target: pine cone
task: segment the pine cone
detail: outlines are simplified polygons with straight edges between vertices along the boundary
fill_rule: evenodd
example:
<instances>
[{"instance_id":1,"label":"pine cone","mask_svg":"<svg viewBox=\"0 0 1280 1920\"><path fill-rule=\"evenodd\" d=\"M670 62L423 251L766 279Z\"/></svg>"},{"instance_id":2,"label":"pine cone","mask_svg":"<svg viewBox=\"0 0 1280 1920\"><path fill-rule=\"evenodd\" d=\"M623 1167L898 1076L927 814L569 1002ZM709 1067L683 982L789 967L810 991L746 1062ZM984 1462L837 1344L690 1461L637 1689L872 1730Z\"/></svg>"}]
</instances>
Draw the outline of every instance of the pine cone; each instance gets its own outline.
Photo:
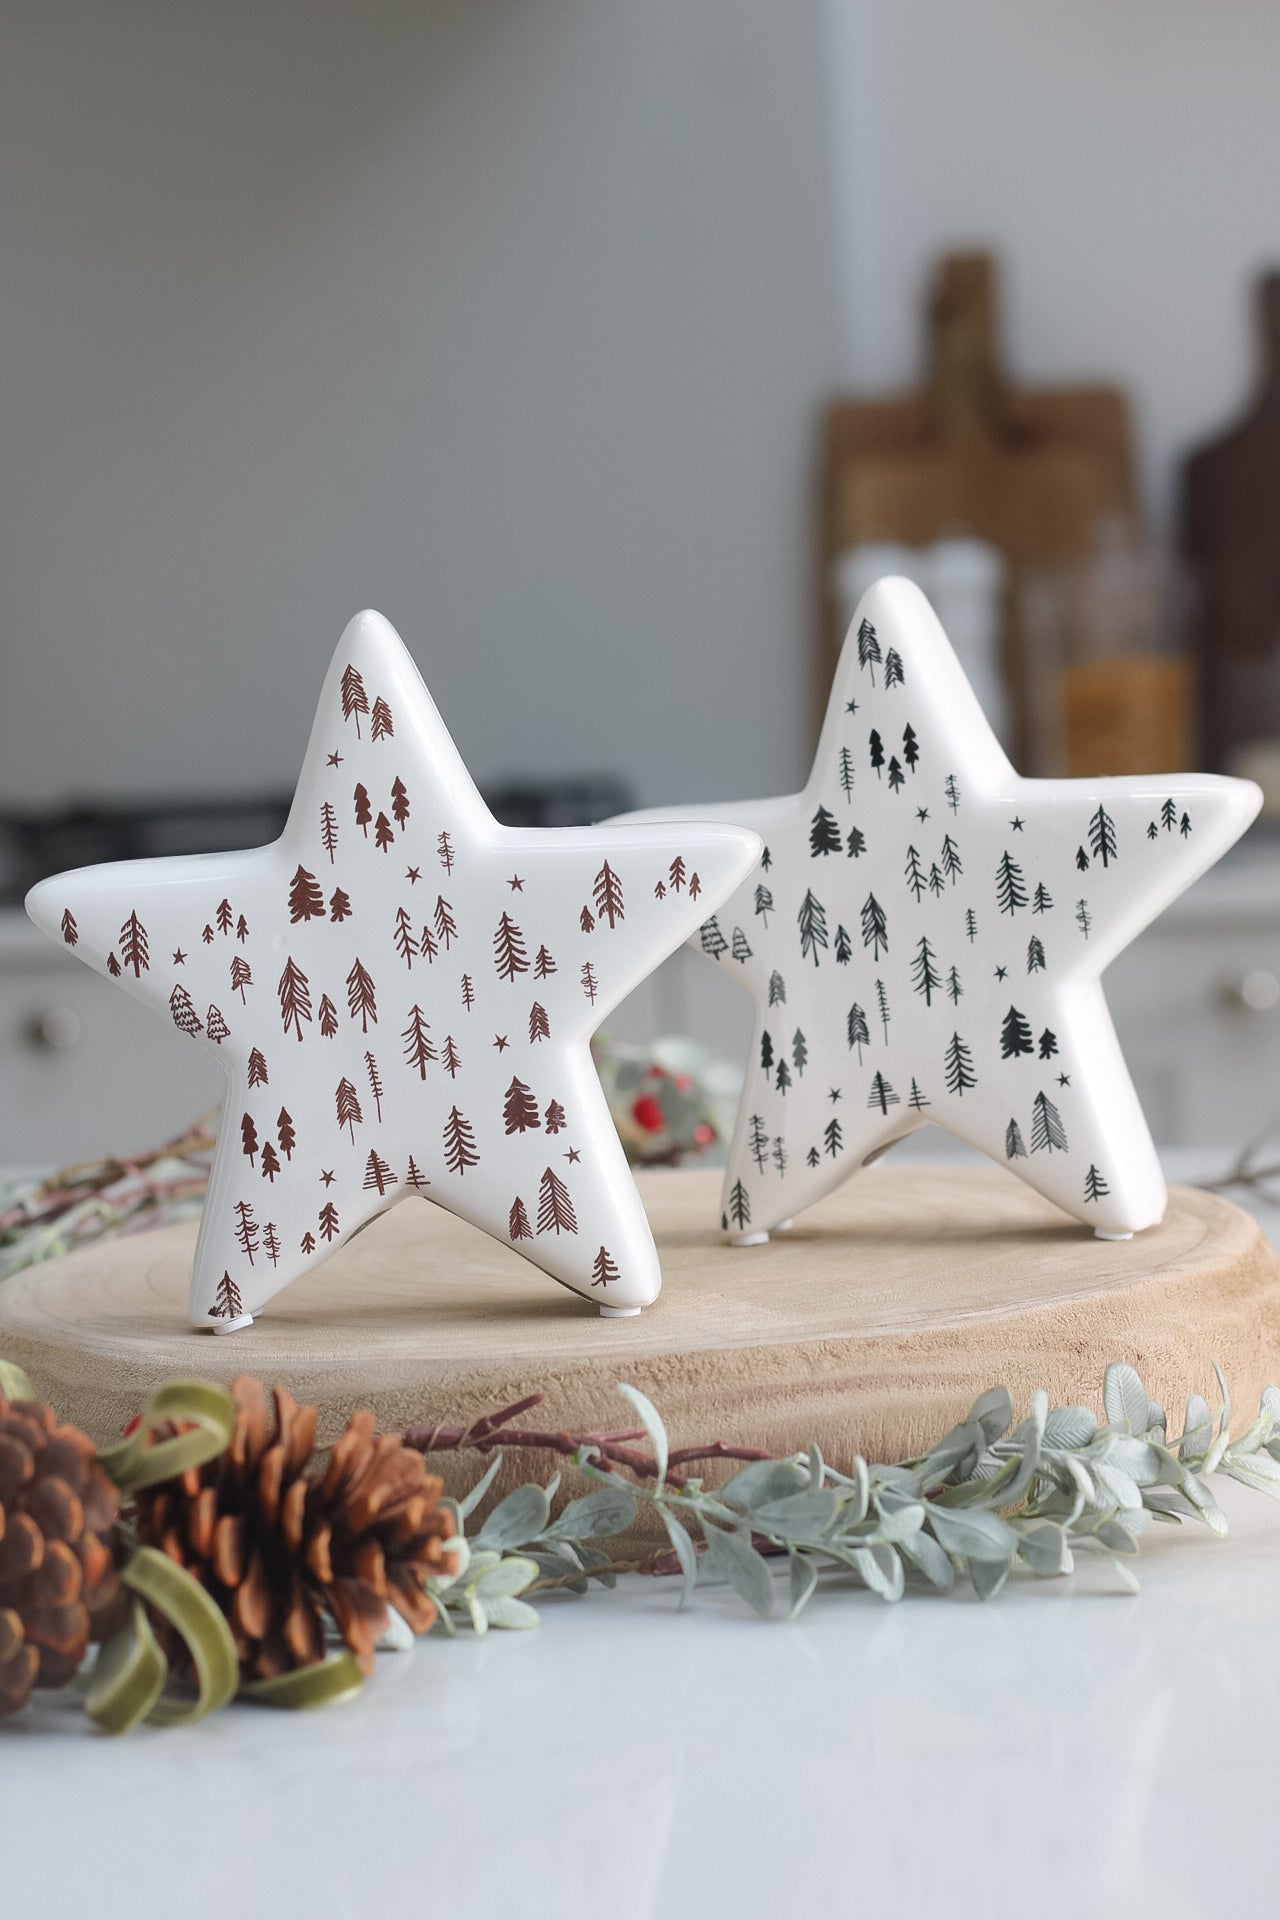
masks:
<instances>
[{"instance_id":1,"label":"pine cone","mask_svg":"<svg viewBox=\"0 0 1280 1920\"><path fill-rule=\"evenodd\" d=\"M93 1443L78 1428L58 1425L51 1408L33 1401L8 1401L0 1395L0 1718L25 1706L34 1687L59 1687L74 1677L91 1639L102 1639L119 1586L110 1540L119 1505L119 1492L97 1462Z\"/></svg>"},{"instance_id":2,"label":"pine cone","mask_svg":"<svg viewBox=\"0 0 1280 1920\"><path fill-rule=\"evenodd\" d=\"M299 1406L279 1384L273 1388L274 1422L262 1382L244 1375L231 1385L239 1413L228 1449L214 1461L136 1495L138 1540L161 1549L200 1580L221 1607L232 1629L246 1682L312 1664L323 1658L327 1615L368 1673L391 1604L417 1634L431 1627L437 1611L422 1587L425 1577L448 1569L445 1544L454 1534L453 1515L439 1504L442 1482L427 1473L422 1457L393 1436L377 1435L369 1412L354 1412L325 1466L314 1460L317 1409ZM165 1644L181 1665L181 1649Z\"/></svg>"}]
</instances>

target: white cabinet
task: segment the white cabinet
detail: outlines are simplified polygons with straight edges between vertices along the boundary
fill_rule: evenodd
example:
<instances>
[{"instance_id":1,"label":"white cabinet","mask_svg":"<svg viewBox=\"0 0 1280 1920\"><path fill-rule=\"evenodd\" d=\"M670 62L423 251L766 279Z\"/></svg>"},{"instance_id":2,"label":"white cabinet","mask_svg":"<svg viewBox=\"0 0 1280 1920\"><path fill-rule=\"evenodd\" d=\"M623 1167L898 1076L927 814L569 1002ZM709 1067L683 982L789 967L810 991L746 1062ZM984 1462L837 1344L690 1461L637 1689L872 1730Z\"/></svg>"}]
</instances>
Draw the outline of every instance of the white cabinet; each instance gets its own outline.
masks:
<instances>
[{"instance_id":1,"label":"white cabinet","mask_svg":"<svg viewBox=\"0 0 1280 1920\"><path fill-rule=\"evenodd\" d=\"M1280 848L1262 841L1231 856L1171 908L1107 973L1107 991L1115 1022L1157 1143L1236 1148L1280 1116ZM57 1163L157 1146L221 1100L224 1082L216 1061L130 997L39 935L19 912L0 914L0 1163ZM751 1033L751 1001L699 956L684 948L636 992L607 1024L619 1036L640 1041L671 1032L690 1032L734 1060L745 1060Z\"/></svg>"}]
</instances>

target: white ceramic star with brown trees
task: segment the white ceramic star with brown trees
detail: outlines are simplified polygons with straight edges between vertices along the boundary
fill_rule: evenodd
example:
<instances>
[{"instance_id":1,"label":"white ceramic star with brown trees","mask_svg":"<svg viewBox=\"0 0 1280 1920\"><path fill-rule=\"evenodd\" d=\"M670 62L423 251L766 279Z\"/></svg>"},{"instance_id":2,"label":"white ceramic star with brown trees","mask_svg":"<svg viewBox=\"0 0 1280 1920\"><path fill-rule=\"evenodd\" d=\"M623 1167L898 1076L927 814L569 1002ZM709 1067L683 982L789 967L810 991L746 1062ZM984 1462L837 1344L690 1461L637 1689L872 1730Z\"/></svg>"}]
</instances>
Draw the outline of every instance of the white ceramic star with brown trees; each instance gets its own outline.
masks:
<instances>
[{"instance_id":1,"label":"white ceramic star with brown trees","mask_svg":"<svg viewBox=\"0 0 1280 1920\"><path fill-rule=\"evenodd\" d=\"M699 930L700 949L756 998L755 1036L723 1191L724 1228L741 1241L764 1237L907 1134L931 1121L995 1159L1104 1236L1126 1236L1163 1218L1165 1181L1108 1014L1101 984L1103 968L1246 830L1262 799L1253 783L1198 774L1059 781L1020 778L1000 747L927 600L908 580L882 579L863 599L845 642L809 782L793 796L628 815L649 823L696 816L747 825L765 841L759 868Z\"/></svg>"},{"instance_id":2,"label":"white ceramic star with brown trees","mask_svg":"<svg viewBox=\"0 0 1280 1920\"><path fill-rule=\"evenodd\" d=\"M760 852L754 834L729 824L520 830L499 826L483 803L403 643L383 618L366 611L346 628L327 677L287 825L279 841L256 850L106 865L56 876L35 887L26 902L35 923L221 1060L229 1084L189 1292L192 1323L221 1330L245 1326L269 1299L396 1200L419 1194L484 1229L606 1312L635 1312L658 1296L661 1278L651 1233L589 1054L589 1038L602 1019L744 878Z\"/></svg>"}]
</instances>

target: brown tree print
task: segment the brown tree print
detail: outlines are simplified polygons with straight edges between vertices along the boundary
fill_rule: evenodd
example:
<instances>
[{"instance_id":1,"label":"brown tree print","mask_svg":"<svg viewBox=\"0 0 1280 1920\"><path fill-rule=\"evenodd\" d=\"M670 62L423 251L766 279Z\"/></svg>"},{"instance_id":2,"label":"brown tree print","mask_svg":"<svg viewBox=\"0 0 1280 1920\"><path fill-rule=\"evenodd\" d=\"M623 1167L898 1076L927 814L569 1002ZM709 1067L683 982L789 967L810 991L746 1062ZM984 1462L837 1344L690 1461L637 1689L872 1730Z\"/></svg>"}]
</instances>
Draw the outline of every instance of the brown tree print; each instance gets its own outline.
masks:
<instances>
[{"instance_id":1,"label":"brown tree print","mask_svg":"<svg viewBox=\"0 0 1280 1920\"><path fill-rule=\"evenodd\" d=\"M593 882L593 897L597 918L607 919L611 931L618 921L625 919L622 887L617 875L606 859Z\"/></svg>"},{"instance_id":2,"label":"brown tree print","mask_svg":"<svg viewBox=\"0 0 1280 1920\"><path fill-rule=\"evenodd\" d=\"M172 990L169 1000L169 1007L174 1024L181 1031L193 1037L203 1031L203 1025L186 988L180 984Z\"/></svg>"},{"instance_id":3,"label":"brown tree print","mask_svg":"<svg viewBox=\"0 0 1280 1920\"><path fill-rule=\"evenodd\" d=\"M445 1162L450 1172L463 1176L468 1169L479 1164L480 1159L471 1124L454 1104L446 1121L443 1133Z\"/></svg>"},{"instance_id":4,"label":"brown tree print","mask_svg":"<svg viewBox=\"0 0 1280 1920\"><path fill-rule=\"evenodd\" d=\"M425 1081L427 1077L427 1065L438 1057L431 1041L429 1025L419 1006L415 1004L410 1010L408 1024L401 1036L405 1062L412 1070L417 1071L421 1080Z\"/></svg>"},{"instance_id":5,"label":"brown tree print","mask_svg":"<svg viewBox=\"0 0 1280 1920\"><path fill-rule=\"evenodd\" d=\"M391 709L385 699L378 695L374 701L371 713L371 737L375 741L394 737L394 727Z\"/></svg>"},{"instance_id":6,"label":"brown tree print","mask_svg":"<svg viewBox=\"0 0 1280 1920\"><path fill-rule=\"evenodd\" d=\"M370 1022L377 1023L377 1014L374 981L357 956L346 980L349 1009L352 1020L360 1018L362 1031L367 1033Z\"/></svg>"},{"instance_id":7,"label":"brown tree print","mask_svg":"<svg viewBox=\"0 0 1280 1920\"><path fill-rule=\"evenodd\" d=\"M73 948L78 944L79 937L77 923L69 908L63 911L60 925L62 936L66 945Z\"/></svg>"},{"instance_id":8,"label":"brown tree print","mask_svg":"<svg viewBox=\"0 0 1280 1920\"><path fill-rule=\"evenodd\" d=\"M537 1232L541 1234L554 1231L558 1235L565 1233L577 1234L578 1229L576 1216L567 1187L555 1171L548 1166L540 1180Z\"/></svg>"},{"instance_id":9,"label":"brown tree print","mask_svg":"<svg viewBox=\"0 0 1280 1920\"><path fill-rule=\"evenodd\" d=\"M357 1091L353 1083L344 1076L340 1081L335 1091L335 1099L337 1124L340 1129L345 1125L349 1130L351 1139L354 1143L354 1125L363 1123L363 1116Z\"/></svg>"},{"instance_id":10,"label":"brown tree print","mask_svg":"<svg viewBox=\"0 0 1280 1920\"><path fill-rule=\"evenodd\" d=\"M129 916L120 929L119 944L119 953L124 967L131 968L137 978L150 968L148 935L135 910Z\"/></svg>"},{"instance_id":11,"label":"brown tree print","mask_svg":"<svg viewBox=\"0 0 1280 1920\"><path fill-rule=\"evenodd\" d=\"M341 679L340 690L341 706L344 719L354 721L358 738L360 736L360 716L369 714L369 703L362 677L353 664L348 664L345 668Z\"/></svg>"},{"instance_id":12,"label":"brown tree print","mask_svg":"<svg viewBox=\"0 0 1280 1920\"><path fill-rule=\"evenodd\" d=\"M308 978L291 957L287 955L286 964L277 986L277 992L280 1002L284 1032L288 1035L291 1025L295 1030L297 1039L301 1043L303 1022L312 1022L312 1012Z\"/></svg>"}]
</instances>

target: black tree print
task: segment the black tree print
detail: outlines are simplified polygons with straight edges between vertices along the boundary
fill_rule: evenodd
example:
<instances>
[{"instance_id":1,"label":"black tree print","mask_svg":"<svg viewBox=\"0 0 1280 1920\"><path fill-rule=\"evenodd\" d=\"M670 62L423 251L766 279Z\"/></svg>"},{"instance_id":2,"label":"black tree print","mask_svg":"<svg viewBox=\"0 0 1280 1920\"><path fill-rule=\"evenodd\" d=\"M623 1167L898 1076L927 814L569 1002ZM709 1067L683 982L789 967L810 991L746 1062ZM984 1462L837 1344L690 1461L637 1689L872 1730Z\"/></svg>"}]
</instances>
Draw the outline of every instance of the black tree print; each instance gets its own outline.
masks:
<instances>
[{"instance_id":1,"label":"black tree print","mask_svg":"<svg viewBox=\"0 0 1280 1920\"><path fill-rule=\"evenodd\" d=\"M443 1133L446 1166L450 1172L463 1176L468 1169L477 1166L480 1160L471 1124L454 1104L446 1121Z\"/></svg>"},{"instance_id":2,"label":"black tree print","mask_svg":"<svg viewBox=\"0 0 1280 1920\"><path fill-rule=\"evenodd\" d=\"M1177 821L1177 807L1172 798L1166 798L1161 807L1161 823L1166 831L1172 831Z\"/></svg>"},{"instance_id":3,"label":"black tree print","mask_svg":"<svg viewBox=\"0 0 1280 1920\"><path fill-rule=\"evenodd\" d=\"M960 853L957 845L948 833L943 840L940 857L943 870L953 885L963 871Z\"/></svg>"},{"instance_id":4,"label":"black tree print","mask_svg":"<svg viewBox=\"0 0 1280 1920\"><path fill-rule=\"evenodd\" d=\"M1084 1185L1084 1198L1086 1203L1093 1203L1108 1195L1110 1190L1104 1177L1095 1165L1091 1163L1087 1172Z\"/></svg>"},{"instance_id":5,"label":"black tree print","mask_svg":"<svg viewBox=\"0 0 1280 1920\"><path fill-rule=\"evenodd\" d=\"M974 911L970 908L965 911L965 927L966 935L971 943L977 938L977 923Z\"/></svg>"},{"instance_id":6,"label":"black tree print","mask_svg":"<svg viewBox=\"0 0 1280 1920\"><path fill-rule=\"evenodd\" d=\"M833 1116L826 1126L824 1133L824 1141L825 1151L834 1159L843 1148L842 1130L839 1120Z\"/></svg>"},{"instance_id":7,"label":"black tree print","mask_svg":"<svg viewBox=\"0 0 1280 1920\"><path fill-rule=\"evenodd\" d=\"M961 796L961 792L954 774L948 774L944 782L944 792L947 802L953 813L958 812Z\"/></svg>"},{"instance_id":8,"label":"black tree print","mask_svg":"<svg viewBox=\"0 0 1280 1920\"><path fill-rule=\"evenodd\" d=\"M1001 1058L1006 1059L1033 1054L1035 1050L1031 1027L1025 1017L1015 1006L1011 1005L1002 1025L1001 1038Z\"/></svg>"},{"instance_id":9,"label":"black tree print","mask_svg":"<svg viewBox=\"0 0 1280 1920\"><path fill-rule=\"evenodd\" d=\"M756 886L754 899L756 915L764 919L767 928L768 922L768 915L774 905L772 893L765 885L761 884Z\"/></svg>"},{"instance_id":10,"label":"black tree print","mask_svg":"<svg viewBox=\"0 0 1280 1920\"><path fill-rule=\"evenodd\" d=\"M866 840L860 829L855 826L850 829L847 838L847 856L853 858L860 857L862 853L866 851Z\"/></svg>"},{"instance_id":11,"label":"black tree print","mask_svg":"<svg viewBox=\"0 0 1280 1920\"><path fill-rule=\"evenodd\" d=\"M1023 872L1006 849L999 861L996 874L996 894L1000 912L1012 915L1019 909L1028 905L1028 899Z\"/></svg>"},{"instance_id":12,"label":"black tree print","mask_svg":"<svg viewBox=\"0 0 1280 1920\"><path fill-rule=\"evenodd\" d=\"M1105 869L1117 856L1115 825L1101 803L1089 823L1089 845L1094 857L1101 860Z\"/></svg>"},{"instance_id":13,"label":"black tree print","mask_svg":"<svg viewBox=\"0 0 1280 1920\"><path fill-rule=\"evenodd\" d=\"M942 988L942 979L936 964L937 956L926 936L921 936L912 964L913 990L925 998L927 1006L931 1006L933 993Z\"/></svg>"},{"instance_id":14,"label":"black tree print","mask_svg":"<svg viewBox=\"0 0 1280 1920\"><path fill-rule=\"evenodd\" d=\"M815 858L840 853L842 849L842 834L834 816L820 804L812 819L809 836L810 855Z\"/></svg>"},{"instance_id":15,"label":"black tree print","mask_svg":"<svg viewBox=\"0 0 1280 1920\"><path fill-rule=\"evenodd\" d=\"M888 784L891 791L899 792L905 783L905 777L900 764L896 756L892 756L888 762L887 775Z\"/></svg>"},{"instance_id":16,"label":"black tree print","mask_svg":"<svg viewBox=\"0 0 1280 1920\"><path fill-rule=\"evenodd\" d=\"M819 949L825 949L828 944L825 910L811 889L807 889L798 916L801 956L812 959L815 969L819 964Z\"/></svg>"},{"instance_id":17,"label":"black tree print","mask_svg":"<svg viewBox=\"0 0 1280 1920\"><path fill-rule=\"evenodd\" d=\"M908 1104L913 1110L920 1111L932 1104L919 1087L916 1078L912 1077Z\"/></svg>"},{"instance_id":18,"label":"black tree print","mask_svg":"<svg viewBox=\"0 0 1280 1920\"><path fill-rule=\"evenodd\" d=\"M1045 950L1042 941L1036 936L1032 936L1029 941L1027 952L1027 973L1038 971L1045 970L1046 964Z\"/></svg>"},{"instance_id":19,"label":"black tree print","mask_svg":"<svg viewBox=\"0 0 1280 1920\"><path fill-rule=\"evenodd\" d=\"M878 961L882 952L888 952L887 925L885 913L873 894L869 893L861 911L861 934L864 946L870 948L873 960Z\"/></svg>"},{"instance_id":20,"label":"black tree print","mask_svg":"<svg viewBox=\"0 0 1280 1920\"><path fill-rule=\"evenodd\" d=\"M1030 1148L1032 1153L1042 1150L1067 1152L1068 1148L1067 1138L1058 1109L1042 1090L1036 1095L1033 1103Z\"/></svg>"},{"instance_id":21,"label":"black tree print","mask_svg":"<svg viewBox=\"0 0 1280 1920\"><path fill-rule=\"evenodd\" d=\"M775 1084L776 1090L785 1097L792 1084L792 1077L785 1058L779 1058L776 1069Z\"/></svg>"},{"instance_id":22,"label":"black tree print","mask_svg":"<svg viewBox=\"0 0 1280 1920\"><path fill-rule=\"evenodd\" d=\"M850 1050L857 1049L859 1064L862 1060L862 1048L870 1044L870 1037L867 1019L863 1008L855 1002L849 1010L846 1023L847 1041Z\"/></svg>"},{"instance_id":23,"label":"black tree print","mask_svg":"<svg viewBox=\"0 0 1280 1920\"><path fill-rule=\"evenodd\" d=\"M728 1216L737 1230L741 1231L749 1226L751 1217L748 1194L740 1179L733 1183L728 1199Z\"/></svg>"},{"instance_id":24,"label":"black tree print","mask_svg":"<svg viewBox=\"0 0 1280 1920\"><path fill-rule=\"evenodd\" d=\"M753 952L741 927L734 926L731 942L731 956L736 962L743 964L751 957Z\"/></svg>"},{"instance_id":25,"label":"black tree print","mask_svg":"<svg viewBox=\"0 0 1280 1920\"><path fill-rule=\"evenodd\" d=\"M774 1063L774 1055L772 1037L767 1029L762 1033L761 1042L761 1053L760 1062L762 1070L768 1072L772 1070Z\"/></svg>"},{"instance_id":26,"label":"black tree print","mask_svg":"<svg viewBox=\"0 0 1280 1920\"><path fill-rule=\"evenodd\" d=\"M947 978L947 994L953 1005L957 1004L962 995L963 990L958 971L954 965L949 970Z\"/></svg>"},{"instance_id":27,"label":"black tree print","mask_svg":"<svg viewBox=\"0 0 1280 1920\"><path fill-rule=\"evenodd\" d=\"M945 1082L949 1092L958 1097L977 1086L977 1078L973 1068L972 1053L958 1033L954 1033L944 1055Z\"/></svg>"},{"instance_id":28,"label":"black tree print","mask_svg":"<svg viewBox=\"0 0 1280 1920\"><path fill-rule=\"evenodd\" d=\"M895 686L904 684L905 678L901 657L895 648L891 648L885 653L884 664L884 689L888 690Z\"/></svg>"},{"instance_id":29,"label":"black tree print","mask_svg":"<svg viewBox=\"0 0 1280 1920\"><path fill-rule=\"evenodd\" d=\"M728 949L728 944L719 925L717 917L713 915L709 920L703 923L699 930L699 938L702 953L717 961Z\"/></svg>"},{"instance_id":30,"label":"black tree print","mask_svg":"<svg viewBox=\"0 0 1280 1920\"><path fill-rule=\"evenodd\" d=\"M1076 923L1085 939L1088 939L1092 926L1092 917L1085 899L1081 899L1076 902L1075 917Z\"/></svg>"},{"instance_id":31,"label":"black tree print","mask_svg":"<svg viewBox=\"0 0 1280 1920\"><path fill-rule=\"evenodd\" d=\"M1054 903L1051 894L1042 882L1036 886L1032 902L1032 913L1041 914L1051 909Z\"/></svg>"},{"instance_id":32,"label":"black tree print","mask_svg":"<svg viewBox=\"0 0 1280 1920\"><path fill-rule=\"evenodd\" d=\"M908 888L918 902L922 896L926 886L926 877L921 867L917 850L913 845L908 845L905 873Z\"/></svg>"},{"instance_id":33,"label":"black tree print","mask_svg":"<svg viewBox=\"0 0 1280 1920\"><path fill-rule=\"evenodd\" d=\"M864 619L859 626L856 639L859 666L870 671L872 685L875 686L875 665L881 662L881 652L875 628L870 622Z\"/></svg>"},{"instance_id":34,"label":"black tree print","mask_svg":"<svg viewBox=\"0 0 1280 1920\"><path fill-rule=\"evenodd\" d=\"M871 766L879 779L885 762L883 744L878 730L872 729L869 735L869 758Z\"/></svg>"},{"instance_id":35,"label":"black tree print","mask_svg":"<svg viewBox=\"0 0 1280 1920\"><path fill-rule=\"evenodd\" d=\"M566 1232L576 1234L578 1230L575 1212L566 1186L553 1169L548 1167L542 1175L539 1188L539 1201L536 1230L540 1234L553 1231L558 1235Z\"/></svg>"},{"instance_id":36,"label":"black tree print","mask_svg":"<svg viewBox=\"0 0 1280 1920\"><path fill-rule=\"evenodd\" d=\"M877 1109L886 1116L890 1106L900 1104L899 1097L878 1069L872 1081L867 1104L868 1109Z\"/></svg>"},{"instance_id":37,"label":"black tree print","mask_svg":"<svg viewBox=\"0 0 1280 1920\"><path fill-rule=\"evenodd\" d=\"M775 970L770 975L768 990L768 1004L772 1006L786 1003L787 996L784 977L779 971Z\"/></svg>"},{"instance_id":38,"label":"black tree print","mask_svg":"<svg viewBox=\"0 0 1280 1920\"><path fill-rule=\"evenodd\" d=\"M1011 1160L1017 1158L1026 1157L1026 1150L1016 1118L1011 1118L1006 1129L1005 1140L1006 1157Z\"/></svg>"},{"instance_id":39,"label":"black tree print","mask_svg":"<svg viewBox=\"0 0 1280 1920\"><path fill-rule=\"evenodd\" d=\"M848 965L852 957L852 946L849 933L842 923L837 926L833 947L833 956L838 965Z\"/></svg>"},{"instance_id":40,"label":"black tree print","mask_svg":"<svg viewBox=\"0 0 1280 1920\"><path fill-rule=\"evenodd\" d=\"M808 1051L806 1039L802 1031L798 1027L793 1035L792 1046L792 1059L798 1077L802 1077L808 1060Z\"/></svg>"},{"instance_id":41,"label":"black tree print","mask_svg":"<svg viewBox=\"0 0 1280 1920\"><path fill-rule=\"evenodd\" d=\"M842 746L839 755L839 783L846 800L851 800L855 777L854 761L848 746Z\"/></svg>"},{"instance_id":42,"label":"black tree print","mask_svg":"<svg viewBox=\"0 0 1280 1920\"><path fill-rule=\"evenodd\" d=\"M1041 1034L1038 1044L1039 1051L1038 1058L1043 1061L1058 1055L1058 1047L1055 1033L1047 1027Z\"/></svg>"},{"instance_id":43,"label":"black tree print","mask_svg":"<svg viewBox=\"0 0 1280 1920\"><path fill-rule=\"evenodd\" d=\"M904 729L903 738L903 757L909 769L914 773L919 759L919 748L918 739L912 727L909 723Z\"/></svg>"},{"instance_id":44,"label":"black tree print","mask_svg":"<svg viewBox=\"0 0 1280 1920\"><path fill-rule=\"evenodd\" d=\"M1076 866L1079 871L1086 871L1089 865L1089 857L1082 846L1078 847L1075 862Z\"/></svg>"},{"instance_id":45,"label":"black tree print","mask_svg":"<svg viewBox=\"0 0 1280 1920\"><path fill-rule=\"evenodd\" d=\"M879 1018L883 1028L886 1045L888 1041L888 1031L890 1018L887 994L883 981L877 977L875 984L875 988Z\"/></svg>"},{"instance_id":46,"label":"black tree print","mask_svg":"<svg viewBox=\"0 0 1280 1920\"><path fill-rule=\"evenodd\" d=\"M762 1116L753 1113L749 1118L748 1129L749 1149L759 1171L763 1173L765 1169L769 1150L769 1139Z\"/></svg>"}]
</instances>

